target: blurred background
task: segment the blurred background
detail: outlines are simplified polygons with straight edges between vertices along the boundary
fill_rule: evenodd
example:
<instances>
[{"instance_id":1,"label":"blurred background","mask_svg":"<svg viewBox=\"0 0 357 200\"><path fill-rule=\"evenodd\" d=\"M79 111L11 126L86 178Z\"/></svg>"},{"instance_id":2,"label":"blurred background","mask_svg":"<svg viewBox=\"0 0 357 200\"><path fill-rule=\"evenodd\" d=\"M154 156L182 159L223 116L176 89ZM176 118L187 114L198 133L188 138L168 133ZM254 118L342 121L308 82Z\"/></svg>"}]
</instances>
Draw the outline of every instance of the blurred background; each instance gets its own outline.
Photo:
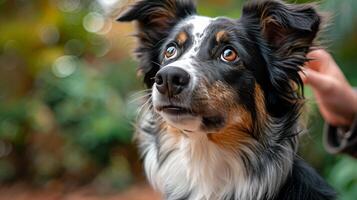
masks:
<instances>
[{"instance_id":1,"label":"blurred background","mask_svg":"<svg viewBox=\"0 0 357 200\"><path fill-rule=\"evenodd\" d=\"M136 149L132 142L133 125L139 103L136 99L144 86L136 75L137 63L130 54L136 42L130 35L133 31L133 24L120 24L115 22L115 15L127 1L115 0L0 0L0 199L159 199L146 185ZM310 135L304 136L300 147L302 156L318 170L341 194L341 200L355 200L357 196L357 161L342 155L333 156L326 153L321 142L323 123L310 90L306 88L306 93L310 107L309 121ZM325 0L320 2L320 10L329 12L332 16L329 27L323 32L323 43L334 56L352 85L357 86L357 0ZM239 17L243 0L201 0L198 9L201 15L220 16ZM292 0L299 3L307 1Z\"/></svg>"}]
</instances>

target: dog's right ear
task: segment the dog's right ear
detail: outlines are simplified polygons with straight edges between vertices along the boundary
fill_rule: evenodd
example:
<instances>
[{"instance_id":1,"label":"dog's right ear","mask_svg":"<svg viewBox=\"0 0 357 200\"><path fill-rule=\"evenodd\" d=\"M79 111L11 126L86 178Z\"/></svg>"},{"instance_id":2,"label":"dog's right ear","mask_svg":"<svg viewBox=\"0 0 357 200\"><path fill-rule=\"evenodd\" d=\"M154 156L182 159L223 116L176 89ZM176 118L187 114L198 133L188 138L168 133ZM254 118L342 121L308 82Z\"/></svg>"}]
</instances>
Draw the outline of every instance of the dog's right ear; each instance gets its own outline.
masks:
<instances>
[{"instance_id":1,"label":"dog's right ear","mask_svg":"<svg viewBox=\"0 0 357 200\"><path fill-rule=\"evenodd\" d=\"M137 28L138 32L136 35L139 39L139 45L136 51L140 64L139 70L144 76L144 82L150 89L154 83L153 79L160 67L157 63L160 63L159 58L160 47L168 36L173 27L180 21L188 16L196 14L196 8L195 3L190 0L142 0L137 2L133 5L116 20L122 22L138 21Z\"/></svg>"}]
</instances>

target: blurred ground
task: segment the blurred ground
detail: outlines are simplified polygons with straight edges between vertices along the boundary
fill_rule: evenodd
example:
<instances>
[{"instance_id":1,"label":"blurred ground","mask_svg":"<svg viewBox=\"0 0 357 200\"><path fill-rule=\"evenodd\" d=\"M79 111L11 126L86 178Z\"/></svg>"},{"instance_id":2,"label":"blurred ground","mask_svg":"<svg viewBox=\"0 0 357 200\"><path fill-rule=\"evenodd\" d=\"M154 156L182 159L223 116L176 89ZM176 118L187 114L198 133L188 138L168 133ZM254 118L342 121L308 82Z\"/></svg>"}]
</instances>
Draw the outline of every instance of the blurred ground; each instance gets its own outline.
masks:
<instances>
[{"instance_id":1,"label":"blurred ground","mask_svg":"<svg viewBox=\"0 0 357 200\"><path fill-rule=\"evenodd\" d=\"M125 191L116 193L112 192L111 193L105 192L107 193L95 192L96 188L87 187L83 187L74 191L65 191L62 189L57 187L53 187L44 189L36 189L32 187L21 184L17 184L12 186L2 187L0 189L0 200L64 200L103 200L101 199L110 200L158 200L160 199L159 195L152 190L149 186L142 184L137 185L130 188Z\"/></svg>"}]
</instances>

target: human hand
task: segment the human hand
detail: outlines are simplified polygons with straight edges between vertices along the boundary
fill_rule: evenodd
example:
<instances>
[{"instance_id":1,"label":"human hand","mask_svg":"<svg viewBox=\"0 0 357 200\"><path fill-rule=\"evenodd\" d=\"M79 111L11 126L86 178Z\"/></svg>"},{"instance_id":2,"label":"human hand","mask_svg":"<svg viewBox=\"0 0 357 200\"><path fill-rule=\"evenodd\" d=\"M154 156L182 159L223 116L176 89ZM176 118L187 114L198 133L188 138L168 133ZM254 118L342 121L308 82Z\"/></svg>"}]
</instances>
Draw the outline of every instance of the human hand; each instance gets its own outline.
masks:
<instances>
[{"instance_id":1,"label":"human hand","mask_svg":"<svg viewBox=\"0 0 357 200\"><path fill-rule=\"evenodd\" d=\"M357 113L357 94L348 82L340 69L330 54L323 50L316 50L309 53L307 57L312 60L306 63L302 77L304 83L310 85L315 96L320 111L326 122L336 126L349 126L352 124L354 117Z\"/></svg>"}]
</instances>

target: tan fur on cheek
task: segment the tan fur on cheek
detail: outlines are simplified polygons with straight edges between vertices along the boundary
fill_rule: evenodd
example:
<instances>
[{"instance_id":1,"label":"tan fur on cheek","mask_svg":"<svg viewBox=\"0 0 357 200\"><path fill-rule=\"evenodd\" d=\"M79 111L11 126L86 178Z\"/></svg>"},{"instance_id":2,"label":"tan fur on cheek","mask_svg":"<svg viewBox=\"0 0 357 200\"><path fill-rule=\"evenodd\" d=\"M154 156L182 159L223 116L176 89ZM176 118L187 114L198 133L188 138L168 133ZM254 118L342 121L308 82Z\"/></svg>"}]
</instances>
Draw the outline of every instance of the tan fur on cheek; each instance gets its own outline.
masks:
<instances>
[{"instance_id":1,"label":"tan fur on cheek","mask_svg":"<svg viewBox=\"0 0 357 200\"><path fill-rule=\"evenodd\" d=\"M253 122L252 115L248 110L241 105L233 98L224 100L220 99L217 105L220 109L225 111L227 113L226 126L217 132L208 134L209 140L222 147L233 150L237 150L241 146L249 144L254 144L263 135L253 135L257 132L262 134L265 132L259 129L266 123L267 117L264 96L263 92L258 84L256 84L254 92L255 105L257 114L257 121ZM234 91L228 92L227 88L223 88L224 93L228 93L234 94ZM226 94L224 96L228 97L228 95Z\"/></svg>"},{"instance_id":2,"label":"tan fur on cheek","mask_svg":"<svg viewBox=\"0 0 357 200\"><path fill-rule=\"evenodd\" d=\"M237 93L229 86L220 81L217 81L208 88L206 92L209 97L208 101L203 103L206 104L202 107L209 108L207 109L212 110L215 112L227 112L225 111L230 110L235 106L236 102L235 101Z\"/></svg>"},{"instance_id":3,"label":"tan fur on cheek","mask_svg":"<svg viewBox=\"0 0 357 200\"><path fill-rule=\"evenodd\" d=\"M253 125L250 113L249 113L243 108L239 106L229 111L229 115L224 128L217 132L208 134L208 137L211 141L220 146L227 149L235 150L239 149L239 147L244 145L248 143L253 143L254 141L251 134L252 126Z\"/></svg>"},{"instance_id":4,"label":"tan fur on cheek","mask_svg":"<svg viewBox=\"0 0 357 200\"><path fill-rule=\"evenodd\" d=\"M252 129L253 124L252 120L251 115L242 105L238 104L237 99L237 93L228 85L221 82L215 82L212 86L208 88L207 92L210 98L209 102L206 107L214 112L222 113L226 119L224 127L218 131L210 133L207 136L209 140L218 145L224 148L235 150L240 146L244 144L254 142L251 134L250 133Z\"/></svg>"},{"instance_id":5,"label":"tan fur on cheek","mask_svg":"<svg viewBox=\"0 0 357 200\"><path fill-rule=\"evenodd\" d=\"M261 88L258 84L255 84L255 92L254 96L256 108L257 118L257 122L255 123L259 125L260 126L255 128L257 128L261 127L265 124L268 119L268 117L265 104L265 100L263 92ZM257 131L255 132L263 133L263 131L261 130Z\"/></svg>"}]
</instances>

